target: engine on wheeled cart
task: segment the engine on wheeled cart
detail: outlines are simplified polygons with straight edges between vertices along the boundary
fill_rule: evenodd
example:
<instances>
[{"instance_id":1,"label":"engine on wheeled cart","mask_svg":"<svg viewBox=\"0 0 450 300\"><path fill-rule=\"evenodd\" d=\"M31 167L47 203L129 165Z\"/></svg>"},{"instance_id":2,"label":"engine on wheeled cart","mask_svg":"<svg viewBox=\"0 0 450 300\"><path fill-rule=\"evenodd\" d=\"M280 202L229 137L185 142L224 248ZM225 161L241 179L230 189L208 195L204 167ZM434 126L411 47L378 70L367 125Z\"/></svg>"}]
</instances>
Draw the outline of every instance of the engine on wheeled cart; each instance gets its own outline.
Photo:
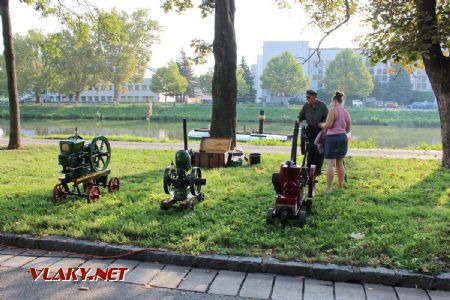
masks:
<instances>
[{"instance_id":1,"label":"engine on wheeled cart","mask_svg":"<svg viewBox=\"0 0 450 300\"><path fill-rule=\"evenodd\" d=\"M111 149L110 144L106 137L102 136L95 137L91 143L87 143L78 133L77 129L75 129L75 135L59 142L60 153L58 157L58 162L63 168L61 172L64 176L59 178L60 183L55 186L53 192L53 201L58 202L62 201L69 195L86 196L89 202L96 202L101 196L100 186L107 187L109 192L117 192L120 188L120 182L117 177L113 177L108 181L108 177L111 171L108 167L111 159ZM69 183L73 183L72 189L69 188Z\"/></svg>"}]
</instances>

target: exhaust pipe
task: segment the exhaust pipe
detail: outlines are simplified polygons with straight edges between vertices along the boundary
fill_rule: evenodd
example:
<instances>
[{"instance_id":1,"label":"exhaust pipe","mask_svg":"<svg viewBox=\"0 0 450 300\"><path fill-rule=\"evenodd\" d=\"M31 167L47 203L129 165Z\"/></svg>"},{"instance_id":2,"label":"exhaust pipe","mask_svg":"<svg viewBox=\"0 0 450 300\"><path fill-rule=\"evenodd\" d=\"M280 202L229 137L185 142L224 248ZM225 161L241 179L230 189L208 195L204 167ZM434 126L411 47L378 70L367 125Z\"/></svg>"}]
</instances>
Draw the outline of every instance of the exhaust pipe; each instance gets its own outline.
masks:
<instances>
[{"instance_id":1,"label":"exhaust pipe","mask_svg":"<svg viewBox=\"0 0 450 300\"><path fill-rule=\"evenodd\" d=\"M183 119L183 132L184 146L184 150L188 150L187 133L187 124L186 119Z\"/></svg>"},{"instance_id":2,"label":"exhaust pipe","mask_svg":"<svg viewBox=\"0 0 450 300\"><path fill-rule=\"evenodd\" d=\"M294 124L294 131L292 140L291 155L291 161L295 164L296 164L297 154L297 143L299 131L299 122L296 120Z\"/></svg>"}]
</instances>

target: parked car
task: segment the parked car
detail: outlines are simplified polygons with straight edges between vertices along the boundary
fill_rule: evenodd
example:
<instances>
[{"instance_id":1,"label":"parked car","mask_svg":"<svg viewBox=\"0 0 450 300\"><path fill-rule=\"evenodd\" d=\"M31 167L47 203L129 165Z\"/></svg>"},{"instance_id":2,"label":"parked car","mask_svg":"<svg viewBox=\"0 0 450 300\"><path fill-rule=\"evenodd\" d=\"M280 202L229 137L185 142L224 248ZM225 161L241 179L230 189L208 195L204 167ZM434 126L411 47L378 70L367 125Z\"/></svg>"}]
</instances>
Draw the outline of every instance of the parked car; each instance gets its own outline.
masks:
<instances>
[{"instance_id":1,"label":"parked car","mask_svg":"<svg viewBox=\"0 0 450 300\"><path fill-rule=\"evenodd\" d=\"M437 107L436 103L430 102L415 102L408 106L412 109L436 109Z\"/></svg>"},{"instance_id":2,"label":"parked car","mask_svg":"<svg viewBox=\"0 0 450 300\"><path fill-rule=\"evenodd\" d=\"M385 108L398 108L399 106L400 105L396 102L392 101L389 101L384 104Z\"/></svg>"},{"instance_id":3,"label":"parked car","mask_svg":"<svg viewBox=\"0 0 450 300\"><path fill-rule=\"evenodd\" d=\"M361 107L363 104L362 100L352 100L352 105L356 107Z\"/></svg>"}]
</instances>

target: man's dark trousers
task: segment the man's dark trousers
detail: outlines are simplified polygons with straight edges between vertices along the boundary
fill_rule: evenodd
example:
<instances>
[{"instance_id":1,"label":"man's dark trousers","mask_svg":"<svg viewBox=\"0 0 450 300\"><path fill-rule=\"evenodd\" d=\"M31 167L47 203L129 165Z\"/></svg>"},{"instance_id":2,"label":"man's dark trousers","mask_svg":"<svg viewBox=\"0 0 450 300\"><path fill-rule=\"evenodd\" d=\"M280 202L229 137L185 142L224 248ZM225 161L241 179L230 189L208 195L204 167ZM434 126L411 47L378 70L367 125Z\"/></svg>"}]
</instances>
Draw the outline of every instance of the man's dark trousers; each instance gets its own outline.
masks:
<instances>
[{"instance_id":1,"label":"man's dark trousers","mask_svg":"<svg viewBox=\"0 0 450 300\"><path fill-rule=\"evenodd\" d=\"M315 127L309 125L306 127L306 131L307 151L307 165L308 169L311 165L316 165L316 175L320 175L321 173L323 163L324 159L324 153L320 153L314 143L316 137L320 132L323 128Z\"/></svg>"}]
</instances>

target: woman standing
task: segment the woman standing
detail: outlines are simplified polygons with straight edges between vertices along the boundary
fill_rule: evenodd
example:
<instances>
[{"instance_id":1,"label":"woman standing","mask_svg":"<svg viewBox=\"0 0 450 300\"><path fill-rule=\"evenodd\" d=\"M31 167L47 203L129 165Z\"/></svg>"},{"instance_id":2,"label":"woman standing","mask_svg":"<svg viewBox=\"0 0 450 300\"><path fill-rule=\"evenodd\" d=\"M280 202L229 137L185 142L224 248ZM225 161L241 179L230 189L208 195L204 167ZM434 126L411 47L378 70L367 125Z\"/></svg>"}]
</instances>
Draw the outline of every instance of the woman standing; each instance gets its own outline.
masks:
<instances>
[{"instance_id":1,"label":"woman standing","mask_svg":"<svg viewBox=\"0 0 450 300\"><path fill-rule=\"evenodd\" d=\"M332 188L334 175L334 168L336 165L338 181L338 188L342 190L345 176L344 159L348 149L348 141L346 133L350 131L351 122L349 113L343 108L343 100L344 94L338 91L333 98L332 102L332 106L327 116L326 122L319 123L319 127L323 128L327 130L326 135L324 149L325 158L328 160L327 179L327 191L330 192Z\"/></svg>"}]
</instances>

